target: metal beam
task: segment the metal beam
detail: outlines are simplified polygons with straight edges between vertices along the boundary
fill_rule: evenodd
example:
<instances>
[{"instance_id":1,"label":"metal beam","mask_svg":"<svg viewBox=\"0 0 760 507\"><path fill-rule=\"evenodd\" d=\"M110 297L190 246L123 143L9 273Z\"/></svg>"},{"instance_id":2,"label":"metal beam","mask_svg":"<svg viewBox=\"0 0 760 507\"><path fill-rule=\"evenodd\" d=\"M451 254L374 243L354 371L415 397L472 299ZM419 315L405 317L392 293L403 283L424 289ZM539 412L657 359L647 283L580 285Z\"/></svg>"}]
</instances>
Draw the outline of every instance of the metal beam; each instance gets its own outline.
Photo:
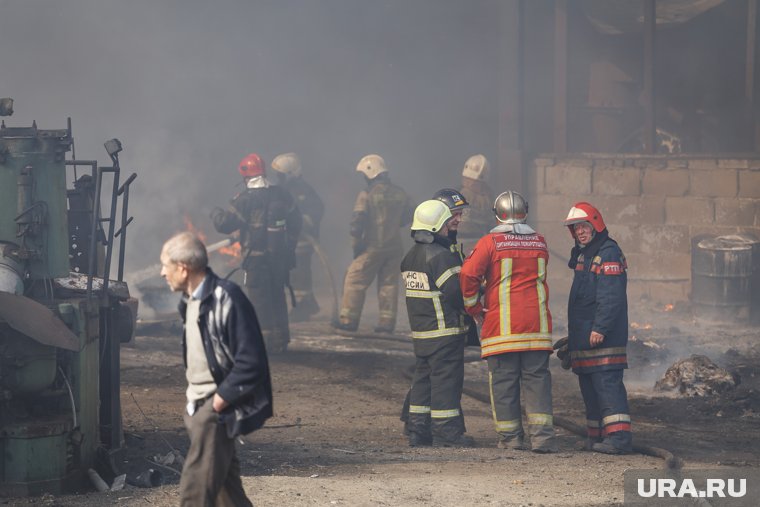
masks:
<instances>
[{"instance_id":1,"label":"metal beam","mask_svg":"<svg viewBox=\"0 0 760 507\"><path fill-rule=\"evenodd\" d=\"M498 178L496 182L499 188L508 188L523 192L528 191L522 153L524 129L524 68L523 64L524 38L523 0L506 0L499 3L499 58L500 64L498 97L499 101L498 136Z\"/></svg>"},{"instance_id":2,"label":"metal beam","mask_svg":"<svg viewBox=\"0 0 760 507\"><path fill-rule=\"evenodd\" d=\"M568 78L567 72L568 56L568 33L567 0L555 0L555 22L554 47L554 153L567 153L567 112Z\"/></svg>"},{"instance_id":3,"label":"metal beam","mask_svg":"<svg viewBox=\"0 0 760 507\"><path fill-rule=\"evenodd\" d=\"M747 117L748 147L751 151L757 151L760 146L760 141L758 137L760 134L760 126L757 112L756 95L756 55L757 33L757 0L748 0L747 11L746 39L745 82L745 96Z\"/></svg>"},{"instance_id":4,"label":"metal beam","mask_svg":"<svg viewBox=\"0 0 760 507\"><path fill-rule=\"evenodd\" d=\"M644 153L656 153L656 127L655 72L656 0L642 0L644 25L643 58L643 84L644 118L643 137Z\"/></svg>"}]
</instances>

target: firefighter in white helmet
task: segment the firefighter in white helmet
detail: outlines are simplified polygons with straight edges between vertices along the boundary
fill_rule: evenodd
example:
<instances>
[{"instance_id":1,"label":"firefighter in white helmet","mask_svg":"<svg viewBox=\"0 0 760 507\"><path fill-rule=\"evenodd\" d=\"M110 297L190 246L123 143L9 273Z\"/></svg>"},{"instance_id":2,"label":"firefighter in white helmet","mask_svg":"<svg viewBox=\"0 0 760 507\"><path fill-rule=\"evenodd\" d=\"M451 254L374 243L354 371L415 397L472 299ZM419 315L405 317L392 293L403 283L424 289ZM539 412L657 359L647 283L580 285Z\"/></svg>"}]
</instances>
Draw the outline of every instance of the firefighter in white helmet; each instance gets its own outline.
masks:
<instances>
[{"instance_id":1,"label":"firefighter in white helmet","mask_svg":"<svg viewBox=\"0 0 760 507\"><path fill-rule=\"evenodd\" d=\"M303 224L295 252L296 260L296 266L290 273L290 282L293 289L297 305L290 311L290 320L294 322L305 321L319 312L320 308L314 295L312 283L312 268L311 263L314 250L313 242L319 241L320 224L324 214L324 204L322 200L313 188L303 177L301 162L298 156L294 153L285 153L274 158L271 165L274 174L278 176L280 185L290 193L302 215Z\"/></svg>"},{"instance_id":2,"label":"firefighter in white helmet","mask_svg":"<svg viewBox=\"0 0 760 507\"><path fill-rule=\"evenodd\" d=\"M385 162L379 155L371 154L361 158L355 170L366 178L368 187L358 194L354 207L350 230L354 259L346 273L342 301L337 328L354 332L358 327L366 291L373 281L377 278L379 306L379 320L374 331L392 333L396 324L398 292L398 267L403 253L400 232L400 228L411 221L412 210L409 197L404 190L390 182Z\"/></svg>"},{"instance_id":3,"label":"firefighter in white helmet","mask_svg":"<svg viewBox=\"0 0 760 507\"><path fill-rule=\"evenodd\" d=\"M469 253L476 242L490 230L493 224L492 206L494 199L489 183L490 166L488 161L484 155L479 154L469 157L465 163L462 173L462 185L460 191L470 205L464 211L458 231L459 241L465 248L465 253Z\"/></svg>"},{"instance_id":4,"label":"firefighter in white helmet","mask_svg":"<svg viewBox=\"0 0 760 507\"><path fill-rule=\"evenodd\" d=\"M456 251L451 250L452 241L448 235L450 224L455 220L449 207L442 201L435 199L423 202L416 208L411 229L415 243L401 262L402 279L405 284L406 303L416 359L416 367L410 392L408 414L405 427L410 446L430 445L452 447L469 447L474 445L473 439L465 435L464 419L460 406L464 375L464 347L468 326L465 321L464 305L459 280L461 258Z\"/></svg>"}]
</instances>

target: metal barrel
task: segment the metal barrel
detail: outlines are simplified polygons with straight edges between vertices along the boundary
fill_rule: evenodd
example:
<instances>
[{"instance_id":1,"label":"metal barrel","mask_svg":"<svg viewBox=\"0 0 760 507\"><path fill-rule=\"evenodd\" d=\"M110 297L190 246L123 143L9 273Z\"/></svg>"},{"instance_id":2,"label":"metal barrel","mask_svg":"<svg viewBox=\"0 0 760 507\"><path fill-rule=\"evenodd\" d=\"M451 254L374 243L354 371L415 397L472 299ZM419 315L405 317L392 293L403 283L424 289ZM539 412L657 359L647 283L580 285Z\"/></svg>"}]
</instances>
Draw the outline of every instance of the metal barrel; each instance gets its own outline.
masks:
<instances>
[{"instance_id":1,"label":"metal barrel","mask_svg":"<svg viewBox=\"0 0 760 507\"><path fill-rule=\"evenodd\" d=\"M758 240L750 235L729 235L725 236L699 236L692 239L691 292L691 303L694 316L701 320L711 320L721 322L748 322L752 313L752 280L757 277L755 266L759 264L758 253Z\"/></svg>"}]
</instances>

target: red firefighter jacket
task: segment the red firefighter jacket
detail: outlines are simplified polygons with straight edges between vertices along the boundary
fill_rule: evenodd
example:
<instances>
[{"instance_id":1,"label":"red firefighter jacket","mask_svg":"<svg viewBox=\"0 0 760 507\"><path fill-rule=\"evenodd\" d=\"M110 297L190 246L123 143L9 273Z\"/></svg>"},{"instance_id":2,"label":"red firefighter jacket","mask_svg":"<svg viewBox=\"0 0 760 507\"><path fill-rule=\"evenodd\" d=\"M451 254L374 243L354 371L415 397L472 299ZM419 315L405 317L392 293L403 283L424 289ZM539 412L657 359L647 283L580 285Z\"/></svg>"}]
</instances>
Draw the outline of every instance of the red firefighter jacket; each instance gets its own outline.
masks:
<instances>
[{"instance_id":1,"label":"red firefighter jacket","mask_svg":"<svg viewBox=\"0 0 760 507\"><path fill-rule=\"evenodd\" d=\"M460 273L460 280L466 312L475 317L485 313L481 334L482 357L511 352L538 351L552 351L552 322L548 304L548 287L546 281L546 268L549 256L544 237L523 224L519 224L518 230L529 232L520 234L513 232L514 226L500 225L479 240L472 254L465 260ZM480 295L481 285L485 280L485 292L482 299Z\"/></svg>"}]
</instances>

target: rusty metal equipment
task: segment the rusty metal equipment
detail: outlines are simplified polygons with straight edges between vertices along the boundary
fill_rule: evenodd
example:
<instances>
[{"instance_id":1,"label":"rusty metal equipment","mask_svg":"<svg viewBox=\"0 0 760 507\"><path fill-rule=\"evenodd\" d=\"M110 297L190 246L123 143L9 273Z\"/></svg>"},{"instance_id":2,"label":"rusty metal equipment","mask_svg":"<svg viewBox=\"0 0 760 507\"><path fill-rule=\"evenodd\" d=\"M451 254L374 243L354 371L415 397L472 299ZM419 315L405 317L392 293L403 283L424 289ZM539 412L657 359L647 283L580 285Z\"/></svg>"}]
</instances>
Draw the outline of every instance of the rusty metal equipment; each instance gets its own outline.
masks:
<instances>
[{"instance_id":1,"label":"rusty metal equipment","mask_svg":"<svg viewBox=\"0 0 760 507\"><path fill-rule=\"evenodd\" d=\"M35 123L30 127L6 127L4 120L0 126L0 496L23 496L81 488L99 452L114 453L123 447L119 393L119 343L130 338L134 323L134 303L130 301L128 287L122 280L126 227L132 218L127 218L128 189L136 174L127 179L120 188L119 143L115 139L105 144L113 166L101 167L96 161L67 160L66 154L74 149L70 119L66 129L42 130ZM118 265L119 280L108 279L115 237L121 237ZM111 213L102 217L100 207L104 175L109 175L113 188L104 200ZM0 115L9 117L13 110L13 100L0 98ZM74 189L66 188L71 166L74 174ZM121 224L117 224L116 212L120 195L122 210ZM77 177L77 167L90 166L90 173Z\"/></svg>"}]
</instances>

